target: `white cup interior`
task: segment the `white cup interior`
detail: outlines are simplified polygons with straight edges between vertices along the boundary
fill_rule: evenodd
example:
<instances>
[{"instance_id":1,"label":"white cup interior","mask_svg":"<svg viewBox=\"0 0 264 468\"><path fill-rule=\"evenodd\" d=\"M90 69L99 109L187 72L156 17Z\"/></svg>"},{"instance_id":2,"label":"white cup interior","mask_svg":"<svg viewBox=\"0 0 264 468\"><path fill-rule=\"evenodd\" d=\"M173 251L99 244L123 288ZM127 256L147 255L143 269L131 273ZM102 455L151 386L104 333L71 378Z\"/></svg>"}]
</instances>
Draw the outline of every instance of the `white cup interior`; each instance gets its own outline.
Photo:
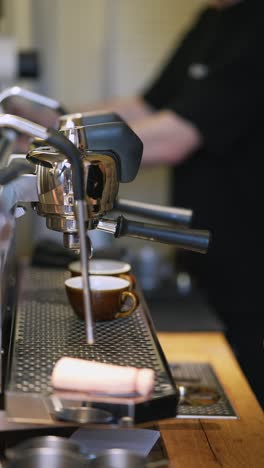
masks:
<instances>
[{"instance_id":1,"label":"white cup interior","mask_svg":"<svg viewBox=\"0 0 264 468\"><path fill-rule=\"evenodd\" d=\"M129 283L126 279L116 277L100 275L90 275L89 280L90 278L90 286L91 290L117 290L127 288L129 288ZM81 276L75 276L77 277L72 277L65 280L65 285L74 289L78 289L83 290L83 281Z\"/></svg>"},{"instance_id":2,"label":"white cup interior","mask_svg":"<svg viewBox=\"0 0 264 468\"><path fill-rule=\"evenodd\" d=\"M91 259L89 262L89 273L99 275L111 275L126 273L130 271L131 267L128 263L121 261L109 259ZM68 267L71 272L81 274L81 266L80 261L76 261L70 263Z\"/></svg>"}]
</instances>

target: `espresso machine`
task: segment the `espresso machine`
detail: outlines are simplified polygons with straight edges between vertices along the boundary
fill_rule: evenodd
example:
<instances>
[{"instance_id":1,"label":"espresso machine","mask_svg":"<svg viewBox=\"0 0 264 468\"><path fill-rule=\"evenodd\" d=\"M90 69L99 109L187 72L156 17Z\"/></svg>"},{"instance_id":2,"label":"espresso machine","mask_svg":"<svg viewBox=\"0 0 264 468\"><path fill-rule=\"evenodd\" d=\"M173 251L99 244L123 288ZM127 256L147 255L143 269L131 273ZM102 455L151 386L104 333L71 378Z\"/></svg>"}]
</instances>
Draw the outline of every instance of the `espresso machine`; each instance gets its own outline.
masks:
<instances>
[{"instance_id":1,"label":"espresso machine","mask_svg":"<svg viewBox=\"0 0 264 468\"><path fill-rule=\"evenodd\" d=\"M135 178L140 167L143 148L142 142L126 123L117 114L95 113L65 114L58 117L58 130L50 129L16 116L7 114L0 114L0 127L14 133L24 133L34 138L27 156L12 156L0 172L0 200L3 222L0 226L2 241L4 225L7 241L1 243L1 264L2 284L1 323L4 330L6 317L10 325L10 336L7 343L1 343L5 360L3 390L7 415L11 421L55 426L67 424L111 424L129 420L135 423L161 419L176 416L178 394L165 357L159 344L152 320L139 285L137 290L141 301L138 308L129 318L93 324L90 296L88 265L93 250L89 237L89 231L104 231L117 237L127 236L175 245L180 248L206 253L210 237L208 232L188 228L193 212L180 208L164 207L118 199L119 184L131 182ZM20 215L21 204L29 200L37 214L46 218L47 228L61 232L66 247L80 253L84 288L85 324L74 315L66 298L63 284L69 273L63 270L26 267L18 269L18 274L13 273L16 262L12 257L14 251L12 243L16 226L15 217ZM155 385L152 395L147 398L138 395L106 396L95 394L83 394L55 391L50 385L50 375L56 361L64 355L108 363L141 367L151 367L155 373ZM167 224L153 224L126 219L122 214L116 215L116 211L144 216ZM52 102L52 107L60 110L61 106Z\"/></svg>"}]
</instances>

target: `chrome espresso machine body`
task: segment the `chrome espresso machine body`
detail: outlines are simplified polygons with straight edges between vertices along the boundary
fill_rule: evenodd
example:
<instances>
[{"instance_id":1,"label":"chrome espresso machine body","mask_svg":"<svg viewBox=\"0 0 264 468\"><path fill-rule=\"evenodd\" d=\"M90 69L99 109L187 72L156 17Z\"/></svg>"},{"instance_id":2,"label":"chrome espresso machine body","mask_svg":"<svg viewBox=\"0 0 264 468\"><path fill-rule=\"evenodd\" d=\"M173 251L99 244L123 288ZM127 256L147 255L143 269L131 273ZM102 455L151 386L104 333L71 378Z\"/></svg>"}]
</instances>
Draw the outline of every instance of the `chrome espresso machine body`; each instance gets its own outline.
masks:
<instances>
[{"instance_id":1,"label":"chrome espresso machine body","mask_svg":"<svg viewBox=\"0 0 264 468\"><path fill-rule=\"evenodd\" d=\"M140 306L129 318L93 324L89 287L88 260L92 254L92 247L87 234L91 229L109 232L117 238L124 235L177 245L178 247L205 253L209 243L209 232L188 229L192 214L190 210L163 207L117 199L119 184L132 181L136 176L140 165L143 147L142 142L117 114L65 114L59 120L59 131L48 130L41 126L15 116L4 114L0 115L0 127L17 132L25 133L35 138L33 147L26 157L11 158L12 162L0 170L1 238L1 323L4 330L4 318L8 316L11 324L11 336L7 347L1 343L5 357L8 352L4 383L5 407L8 417L17 422L54 425L66 423L82 424L101 423L117 423L125 419L135 423L170 417L176 414L178 395L168 365L158 341L152 321L139 286ZM14 274L8 273L11 257L15 225L15 216L19 215L20 206L22 201L31 201L38 214L46 217L47 228L63 232L65 246L80 251L84 288L85 324L74 315L68 303L63 283L69 272L63 270L28 267L19 274L19 284ZM55 392L50 385L50 376L55 362L63 355L138 367L151 367L155 372L155 385L153 393L147 398L136 395L126 395L122 397L60 392ZM156 225L127 220L123 215L115 216L116 211L132 213L165 222L173 226ZM11 294L6 294L7 289L11 284Z\"/></svg>"}]
</instances>

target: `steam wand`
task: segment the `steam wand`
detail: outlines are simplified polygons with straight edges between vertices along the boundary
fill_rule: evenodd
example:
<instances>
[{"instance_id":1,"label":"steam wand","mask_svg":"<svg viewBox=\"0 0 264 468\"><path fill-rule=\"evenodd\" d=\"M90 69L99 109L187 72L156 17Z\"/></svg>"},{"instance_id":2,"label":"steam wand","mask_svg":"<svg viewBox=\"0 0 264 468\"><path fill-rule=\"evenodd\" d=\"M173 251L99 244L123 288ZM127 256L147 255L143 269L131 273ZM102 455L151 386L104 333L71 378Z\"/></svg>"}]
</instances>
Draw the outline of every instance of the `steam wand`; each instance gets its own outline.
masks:
<instances>
[{"instance_id":1,"label":"steam wand","mask_svg":"<svg viewBox=\"0 0 264 468\"><path fill-rule=\"evenodd\" d=\"M10 128L19 132L24 133L30 136L39 138L44 141L50 144L67 156L71 163L73 183L73 188L75 200L75 205L80 237L80 247L81 263L83 279L83 291L85 310L85 327L87 343L94 344L93 322L90 295L90 288L88 270L88 259L86 239L85 214L85 200L83 167L81 161L82 156L80 152L73 143L66 138L62 133L52 129L48 129L40 125L27 120L23 118L8 114L0 114L0 127L5 128Z\"/></svg>"}]
</instances>

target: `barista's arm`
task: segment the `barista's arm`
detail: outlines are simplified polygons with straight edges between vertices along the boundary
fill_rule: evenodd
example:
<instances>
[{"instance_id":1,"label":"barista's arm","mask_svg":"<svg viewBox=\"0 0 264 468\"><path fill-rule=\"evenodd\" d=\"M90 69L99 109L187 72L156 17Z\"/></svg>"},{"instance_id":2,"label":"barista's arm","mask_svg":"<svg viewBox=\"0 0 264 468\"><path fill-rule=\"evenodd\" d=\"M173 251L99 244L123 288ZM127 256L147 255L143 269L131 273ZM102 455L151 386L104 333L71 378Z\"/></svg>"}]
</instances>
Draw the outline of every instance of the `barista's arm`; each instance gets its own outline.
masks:
<instances>
[{"instance_id":1,"label":"barista's arm","mask_svg":"<svg viewBox=\"0 0 264 468\"><path fill-rule=\"evenodd\" d=\"M174 112L169 110L156 111L154 112L150 105L142 98L135 96L134 97L114 99L100 104L92 109L94 111L98 110L108 112L115 112L127 121L130 126L141 139L144 145L143 158L143 164L156 164L169 163L176 164L180 162L201 145L202 139L198 129L187 120L182 118Z\"/></svg>"},{"instance_id":2,"label":"barista's arm","mask_svg":"<svg viewBox=\"0 0 264 468\"><path fill-rule=\"evenodd\" d=\"M143 158L143 164L163 164L161 163L177 164L183 161L190 154L197 149L202 143L202 137L198 129L192 123L169 110L165 110L156 112L142 119L130 123L131 127L144 143Z\"/></svg>"},{"instance_id":3,"label":"barista's arm","mask_svg":"<svg viewBox=\"0 0 264 468\"><path fill-rule=\"evenodd\" d=\"M154 109L143 99L138 96L133 96L131 97L120 97L114 98L92 105L88 105L69 110L69 112L77 113L84 112L97 112L95 111L104 112L113 112L119 114L125 121L132 121L145 118L153 113ZM8 113L20 116L47 127L56 127L58 117L57 113L50 109L48 109L42 106L26 103L21 104L21 100L12 99L14 100L8 105Z\"/></svg>"},{"instance_id":4,"label":"barista's arm","mask_svg":"<svg viewBox=\"0 0 264 468\"><path fill-rule=\"evenodd\" d=\"M99 111L100 112L114 112L120 115L124 120L129 121L135 121L139 119L142 119L150 115L153 111L152 107L145 101L141 97L137 96L132 96L130 97L120 97L112 98L103 102L98 103L93 105L89 105L81 108L75 109L74 113L75 112L89 112L90 109L93 112Z\"/></svg>"}]
</instances>

